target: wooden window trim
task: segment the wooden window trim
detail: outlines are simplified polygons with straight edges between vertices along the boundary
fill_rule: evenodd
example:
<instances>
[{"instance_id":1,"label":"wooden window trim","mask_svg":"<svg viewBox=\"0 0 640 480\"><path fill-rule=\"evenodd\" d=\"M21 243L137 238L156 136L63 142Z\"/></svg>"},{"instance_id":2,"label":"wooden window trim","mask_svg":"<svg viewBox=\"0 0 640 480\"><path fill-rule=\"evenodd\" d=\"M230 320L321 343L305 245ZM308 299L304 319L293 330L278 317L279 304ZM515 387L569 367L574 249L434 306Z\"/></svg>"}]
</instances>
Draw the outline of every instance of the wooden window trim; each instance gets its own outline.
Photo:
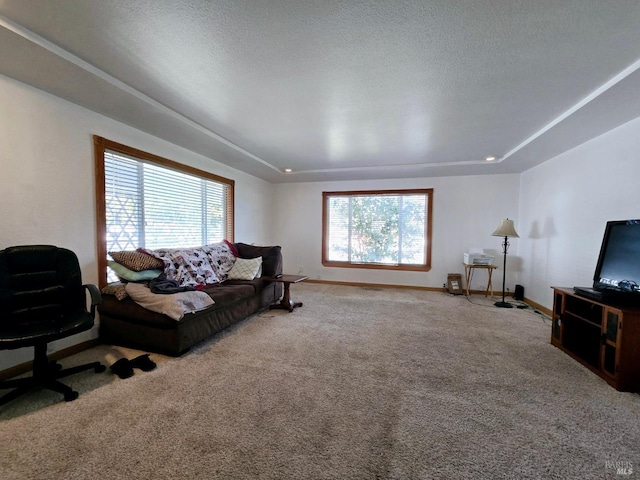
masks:
<instances>
[{"instance_id":1,"label":"wooden window trim","mask_svg":"<svg viewBox=\"0 0 640 480\"><path fill-rule=\"evenodd\" d=\"M376 269L382 270L405 271L429 271L431 267L432 222L433 198L433 188L428 189L413 189L379 190L345 191L322 192L322 265L326 267L351 268ZM427 211L427 220L425 250L425 265L399 265L356 263L333 261L327 260L327 235L328 231L327 220L328 216L327 207L327 197L334 196L375 195L392 195L394 194L402 195L419 194L425 194L428 200Z\"/></svg>"},{"instance_id":2,"label":"wooden window trim","mask_svg":"<svg viewBox=\"0 0 640 480\"><path fill-rule=\"evenodd\" d=\"M227 240L234 242L234 199L235 181L230 179L153 154L94 135L93 137L94 149L95 177L96 205L97 248L98 262L98 277L99 287L103 288L107 283L107 256L106 233L105 166L104 157L106 149L113 151L174 170L228 185L227 194L227 207L226 224Z\"/></svg>"}]
</instances>

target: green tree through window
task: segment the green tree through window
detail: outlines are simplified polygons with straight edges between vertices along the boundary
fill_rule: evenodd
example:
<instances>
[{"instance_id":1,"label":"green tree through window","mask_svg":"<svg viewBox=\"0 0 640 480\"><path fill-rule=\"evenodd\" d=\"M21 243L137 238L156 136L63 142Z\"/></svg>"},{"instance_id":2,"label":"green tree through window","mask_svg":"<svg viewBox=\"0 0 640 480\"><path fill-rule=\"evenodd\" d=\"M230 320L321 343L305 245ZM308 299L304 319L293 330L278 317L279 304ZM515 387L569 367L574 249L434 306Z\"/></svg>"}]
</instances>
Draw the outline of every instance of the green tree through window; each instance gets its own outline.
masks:
<instances>
[{"instance_id":1,"label":"green tree through window","mask_svg":"<svg viewBox=\"0 0 640 480\"><path fill-rule=\"evenodd\" d=\"M323 192L323 264L327 266L339 266L379 268L412 269L426 270L430 268L430 236L432 189L417 190L345 192Z\"/></svg>"}]
</instances>

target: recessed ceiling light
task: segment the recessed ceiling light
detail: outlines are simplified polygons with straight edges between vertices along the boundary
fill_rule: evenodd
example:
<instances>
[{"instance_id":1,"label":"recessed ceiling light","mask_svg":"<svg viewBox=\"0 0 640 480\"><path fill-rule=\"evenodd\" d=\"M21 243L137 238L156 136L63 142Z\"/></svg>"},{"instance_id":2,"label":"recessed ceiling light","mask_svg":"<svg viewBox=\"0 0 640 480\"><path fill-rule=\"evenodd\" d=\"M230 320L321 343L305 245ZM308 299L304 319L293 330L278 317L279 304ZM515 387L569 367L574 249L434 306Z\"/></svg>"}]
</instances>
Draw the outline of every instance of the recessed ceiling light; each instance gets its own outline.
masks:
<instances>
[{"instance_id":1,"label":"recessed ceiling light","mask_svg":"<svg viewBox=\"0 0 640 480\"><path fill-rule=\"evenodd\" d=\"M285 168L284 171L286 173L292 173L292 169L290 168Z\"/></svg>"},{"instance_id":2,"label":"recessed ceiling light","mask_svg":"<svg viewBox=\"0 0 640 480\"><path fill-rule=\"evenodd\" d=\"M484 160L489 162L494 161L499 157L496 155L488 155L484 157Z\"/></svg>"}]
</instances>

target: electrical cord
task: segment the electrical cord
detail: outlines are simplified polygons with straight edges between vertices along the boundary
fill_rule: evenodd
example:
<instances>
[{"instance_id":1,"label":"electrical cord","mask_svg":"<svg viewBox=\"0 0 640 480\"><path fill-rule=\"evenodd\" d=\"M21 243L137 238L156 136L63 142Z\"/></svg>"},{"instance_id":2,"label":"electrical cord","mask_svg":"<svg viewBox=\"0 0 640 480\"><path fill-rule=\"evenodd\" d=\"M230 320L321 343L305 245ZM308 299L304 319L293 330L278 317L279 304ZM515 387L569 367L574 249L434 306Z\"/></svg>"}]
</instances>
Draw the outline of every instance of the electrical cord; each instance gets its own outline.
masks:
<instances>
[{"instance_id":1,"label":"electrical cord","mask_svg":"<svg viewBox=\"0 0 640 480\"><path fill-rule=\"evenodd\" d=\"M523 301L513 299L506 302L512 304L516 308L522 310L526 310L542 318L545 323L551 324L551 318L542 312L536 309L533 309L530 305ZM470 303L476 306L491 308L496 308L492 303L491 305L473 302L469 296L465 295L466 300ZM470 284L473 277L473 269L470 273L469 284ZM449 293L446 288L444 283L443 286L443 293ZM448 294L451 296L457 296L452 294Z\"/></svg>"},{"instance_id":2,"label":"electrical cord","mask_svg":"<svg viewBox=\"0 0 640 480\"><path fill-rule=\"evenodd\" d=\"M551 318L539 310L535 309L525 302L517 300L511 300L507 303L514 305L517 309L521 310L525 310L541 318L547 324L551 325ZM465 296L467 301L473 305L483 307L492 308L496 306L492 305L474 302L471 300L470 296Z\"/></svg>"}]
</instances>

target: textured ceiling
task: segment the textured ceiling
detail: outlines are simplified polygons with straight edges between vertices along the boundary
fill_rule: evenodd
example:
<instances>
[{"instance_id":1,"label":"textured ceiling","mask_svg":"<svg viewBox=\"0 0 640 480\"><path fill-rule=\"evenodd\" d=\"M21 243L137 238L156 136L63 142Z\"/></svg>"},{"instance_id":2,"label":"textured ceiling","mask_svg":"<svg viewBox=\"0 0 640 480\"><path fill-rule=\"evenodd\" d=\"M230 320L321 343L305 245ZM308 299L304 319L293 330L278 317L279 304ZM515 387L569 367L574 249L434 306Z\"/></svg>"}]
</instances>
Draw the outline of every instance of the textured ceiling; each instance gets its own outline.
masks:
<instances>
[{"instance_id":1,"label":"textured ceiling","mask_svg":"<svg viewBox=\"0 0 640 480\"><path fill-rule=\"evenodd\" d=\"M271 182L283 182L520 172L640 115L640 1L540 0L439 0L370 1L232 0L0 0L0 73L9 76ZM489 164L481 159L489 153L502 158Z\"/></svg>"}]
</instances>

